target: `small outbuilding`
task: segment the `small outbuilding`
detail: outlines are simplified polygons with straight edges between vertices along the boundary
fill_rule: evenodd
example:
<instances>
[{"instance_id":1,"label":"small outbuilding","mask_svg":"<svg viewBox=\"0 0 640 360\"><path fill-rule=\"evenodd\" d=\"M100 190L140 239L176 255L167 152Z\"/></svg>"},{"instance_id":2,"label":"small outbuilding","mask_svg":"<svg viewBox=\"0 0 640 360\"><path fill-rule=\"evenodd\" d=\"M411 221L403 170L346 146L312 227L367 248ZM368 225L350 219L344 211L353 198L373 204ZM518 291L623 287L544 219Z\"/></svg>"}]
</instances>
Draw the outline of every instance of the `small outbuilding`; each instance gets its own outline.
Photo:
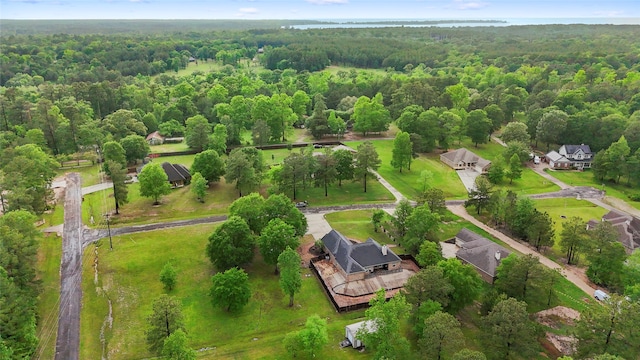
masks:
<instances>
[{"instance_id":1,"label":"small outbuilding","mask_svg":"<svg viewBox=\"0 0 640 360\"><path fill-rule=\"evenodd\" d=\"M361 329L365 329L369 332L375 332L377 329L375 322L371 320L365 320L367 321L362 321L352 324L345 326L345 337L349 344L347 346L351 346L354 348L359 348L364 346L361 340L357 338L357 334Z\"/></svg>"},{"instance_id":2,"label":"small outbuilding","mask_svg":"<svg viewBox=\"0 0 640 360\"><path fill-rule=\"evenodd\" d=\"M149 145L159 145L163 144L165 139L164 138L158 131L155 131L146 136L146 140Z\"/></svg>"},{"instance_id":3,"label":"small outbuilding","mask_svg":"<svg viewBox=\"0 0 640 360\"><path fill-rule=\"evenodd\" d=\"M190 183L191 177L189 170L185 166L181 164L172 164L165 161L162 165L163 169L167 175L169 182L173 188L181 187Z\"/></svg>"}]
</instances>

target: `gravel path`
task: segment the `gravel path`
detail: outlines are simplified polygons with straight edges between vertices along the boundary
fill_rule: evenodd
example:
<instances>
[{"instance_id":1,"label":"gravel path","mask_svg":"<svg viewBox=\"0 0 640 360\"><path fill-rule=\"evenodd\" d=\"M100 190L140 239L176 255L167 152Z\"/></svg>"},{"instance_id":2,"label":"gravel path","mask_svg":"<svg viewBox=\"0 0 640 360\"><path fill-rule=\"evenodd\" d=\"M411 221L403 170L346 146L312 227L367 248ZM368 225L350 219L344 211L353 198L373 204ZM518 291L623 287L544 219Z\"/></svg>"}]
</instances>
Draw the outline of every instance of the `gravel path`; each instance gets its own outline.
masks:
<instances>
[{"instance_id":1,"label":"gravel path","mask_svg":"<svg viewBox=\"0 0 640 360\"><path fill-rule=\"evenodd\" d=\"M76 173L69 173L66 178L66 184L64 210L63 249L60 271L61 284L60 293L60 301L55 360L75 360L79 358L79 342L80 314L82 293L81 286L82 260L82 231L81 204L82 200L80 175Z\"/></svg>"}]
</instances>

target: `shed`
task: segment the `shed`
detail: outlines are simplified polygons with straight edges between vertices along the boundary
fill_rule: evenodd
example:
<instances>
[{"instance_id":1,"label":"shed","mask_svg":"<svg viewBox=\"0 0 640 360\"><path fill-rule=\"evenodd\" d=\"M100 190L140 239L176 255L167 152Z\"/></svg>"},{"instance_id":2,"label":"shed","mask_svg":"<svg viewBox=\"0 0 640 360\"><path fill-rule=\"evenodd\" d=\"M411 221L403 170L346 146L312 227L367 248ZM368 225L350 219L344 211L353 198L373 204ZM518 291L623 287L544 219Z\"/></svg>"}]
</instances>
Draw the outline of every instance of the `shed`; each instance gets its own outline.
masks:
<instances>
[{"instance_id":1,"label":"shed","mask_svg":"<svg viewBox=\"0 0 640 360\"><path fill-rule=\"evenodd\" d=\"M157 131L155 131L146 136L146 140L149 145L160 145L164 143L164 137Z\"/></svg>"},{"instance_id":2,"label":"shed","mask_svg":"<svg viewBox=\"0 0 640 360\"><path fill-rule=\"evenodd\" d=\"M371 320L361 321L356 323L345 326L345 337L350 343L353 348L360 348L364 345L361 340L357 338L357 332L362 329L365 329L370 332L375 332L377 329L375 322Z\"/></svg>"},{"instance_id":3,"label":"shed","mask_svg":"<svg viewBox=\"0 0 640 360\"><path fill-rule=\"evenodd\" d=\"M173 164L166 162L162 163L163 169L167 175L169 183L174 187L181 187L190 183L191 177L189 170L185 166L181 164Z\"/></svg>"}]
</instances>

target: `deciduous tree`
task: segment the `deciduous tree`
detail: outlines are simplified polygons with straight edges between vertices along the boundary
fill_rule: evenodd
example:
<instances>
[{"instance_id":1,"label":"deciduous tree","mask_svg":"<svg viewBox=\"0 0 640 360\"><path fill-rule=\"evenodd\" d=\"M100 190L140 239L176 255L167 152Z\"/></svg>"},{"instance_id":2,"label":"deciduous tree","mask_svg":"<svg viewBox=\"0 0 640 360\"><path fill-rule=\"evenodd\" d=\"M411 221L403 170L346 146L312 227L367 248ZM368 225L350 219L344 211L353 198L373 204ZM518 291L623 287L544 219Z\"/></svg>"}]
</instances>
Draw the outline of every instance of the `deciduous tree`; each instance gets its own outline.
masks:
<instances>
[{"instance_id":1,"label":"deciduous tree","mask_svg":"<svg viewBox=\"0 0 640 360\"><path fill-rule=\"evenodd\" d=\"M457 258L451 258L438 262L438 267L442 269L444 276L453 287L453 291L450 293L449 305L444 307L450 314L456 314L466 306L472 304L475 299L479 296L482 289L482 280L474 268L466 264L462 264Z\"/></svg>"},{"instance_id":2,"label":"deciduous tree","mask_svg":"<svg viewBox=\"0 0 640 360\"><path fill-rule=\"evenodd\" d=\"M215 306L219 306L226 311L236 312L243 308L249 301L251 294L248 275L244 270L234 267L222 272L216 273L212 278L212 286L209 293Z\"/></svg>"},{"instance_id":3,"label":"deciduous tree","mask_svg":"<svg viewBox=\"0 0 640 360\"><path fill-rule=\"evenodd\" d=\"M209 136L212 130L211 125L205 117L201 115L197 115L187 119L185 123L186 127L185 134L186 142L189 147L198 151L201 151L205 149L209 141Z\"/></svg>"},{"instance_id":4,"label":"deciduous tree","mask_svg":"<svg viewBox=\"0 0 640 360\"><path fill-rule=\"evenodd\" d=\"M251 262L253 258L254 238L246 222L241 218L237 216L231 216L210 235L206 251L209 258L216 268L221 271L246 264Z\"/></svg>"},{"instance_id":5,"label":"deciduous tree","mask_svg":"<svg viewBox=\"0 0 640 360\"><path fill-rule=\"evenodd\" d=\"M225 175L225 165L223 160L215 150L206 150L195 155L190 171L192 174L199 173L206 179L208 183L214 182L218 182L223 175Z\"/></svg>"},{"instance_id":6,"label":"deciduous tree","mask_svg":"<svg viewBox=\"0 0 640 360\"><path fill-rule=\"evenodd\" d=\"M176 284L177 280L177 273L176 271L170 262L167 262L163 267L160 273L160 280L163 284L165 290L169 292L173 290Z\"/></svg>"},{"instance_id":7,"label":"deciduous tree","mask_svg":"<svg viewBox=\"0 0 640 360\"><path fill-rule=\"evenodd\" d=\"M197 201L204 203L204 198L206 195L206 191L208 187L208 182L199 172L195 172L192 177L191 182L191 191L196 197Z\"/></svg>"},{"instance_id":8,"label":"deciduous tree","mask_svg":"<svg viewBox=\"0 0 640 360\"><path fill-rule=\"evenodd\" d=\"M509 161L509 169L507 173L507 177L510 179L510 183L511 185L514 179L518 179L522 177L522 167L520 159L517 154L513 154Z\"/></svg>"},{"instance_id":9,"label":"deciduous tree","mask_svg":"<svg viewBox=\"0 0 640 360\"><path fill-rule=\"evenodd\" d=\"M333 152L333 156L335 160L336 177L338 181L339 186L341 186L343 180L352 180L354 176L354 172L353 155L349 150L344 149L340 149Z\"/></svg>"},{"instance_id":10,"label":"deciduous tree","mask_svg":"<svg viewBox=\"0 0 640 360\"><path fill-rule=\"evenodd\" d=\"M362 180L364 185L364 191L366 194L367 186L367 176L372 174L372 171L376 171L380 165L381 162L378 156L378 154L375 148L371 142L368 141L358 146L357 151L355 158L354 173L357 178Z\"/></svg>"},{"instance_id":11,"label":"deciduous tree","mask_svg":"<svg viewBox=\"0 0 640 360\"><path fill-rule=\"evenodd\" d=\"M163 356L171 360L195 360L197 356L197 352L193 349L188 346L188 341L186 333L182 329L178 329L165 339L162 352Z\"/></svg>"},{"instance_id":12,"label":"deciduous tree","mask_svg":"<svg viewBox=\"0 0 640 360\"><path fill-rule=\"evenodd\" d=\"M120 143L113 141L108 142L104 143L102 149L103 159L105 162L103 166L103 169L108 176L110 173L108 166L108 162L111 161L115 162L119 164L124 168L126 167L127 163L126 157L126 153L124 149Z\"/></svg>"},{"instance_id":13,"label":"deciduous tree","mask_svg":"<svg viewBox=\"0 0 640 360\"><path fill-rule=\"evenodd\" d=\"M289 307L292 307L294 303L294 295L301 290L302 283L300 265L301 260L299 254L294 249L287 247L278 257L278 267L280 270L280 277L279 281L282 291L289 296Z\"/></svg>"},{"instance_id":14,"label":"deciduous tree","mask_svg":"<svg viewBox=\"0 0 640 360\"><path fill-rule=\"evenodd\" d=\"M171 187L168 181L168 177L159 163L150 163L144 166L138 177L140 185L140 196L153 198L155 205L159 204L159 199L162 195L166 195L170 193Z\"/></svg>"},{"instance_id":15,"label":"deciduous tree","mask_svg":"<svg viewBox=\"0 0 640 360\"><path fill-rule=\"evenodd\" d=\"M149 145L146 141L145 138L139 135L128 135L120 140L120 143L125 152L125 156L128 163L134 163L138 160L143 160L147 155L150 151Z\"/></svg>"},{"instance_id":16,"label":"deciduous tree","mask_svg":"<svg viewBox=\"0 0 640 360\"><path fill-rule=\"evenodd\" d=\"M409 133L403 132L399 132L396 136L394 142L394 146L392 152L392 156L391 165L402 173L402 169L406 168L410 170L411 163L413 155L412 144L410 138Z\"/></svg>"},{"instance_id":17,"label":"deciduous tree","mask_svg":"<svg viewBox=\"0 0 640 360\"><path fill-rule=\"evenodd\" d=\"M398 294L386 302L385 289L379 289L375 296L370 302L370 307L365 312L365 317L367 321L371 321L376 325L370 328L364 327L357 332L356 337L362 340L366 347L372 351L374 359L401 359L408 358L410 351L410 346L408 341L402 334L400 330L400 324L406 316L410 307L402 295Z\"/></svg>"},{"instance_id":18,"label":"deciduous tree","mask_svg":"<svg viewBox=\"0 0 640 360\"><path fill-rule=\"evenodd\" d=\"M275 266L275 272L277 275L278 271L277 264L279 255L287 248L297 249L299 245L299 239L296 235L294 227L286 223L279 218L273 218L262 230L260 236L258 239L258 246L265 262L266 263Z\"/></svg>"},{"instance_id":19,"label":"deciduous tree","mask_svg":"<svg viewBox=\"0 0 640 360\"><path fill-rule=\"evenodd\" d=\"M315 180L316 185L320 185L324 187L325 198L328 194L328 185L334 182L338 175L336 168L336 162L333 156L331 149L325 148L324 153L316 157L316 161L317 165L313 174L314 182Z\"/></svg>"},{"instance_id":20,"label":"deciduous tree","mask_svg":"<svg viewBox=\"0 0 640 360\"><path fill-rule=\"evenodd\" d=\"M467 121L467 134L475 145L476 148L479 143L486 143L489 137L492 124L484 110L474 110L469 113Z\"/></svg>"},{"instance_id":21,"label":"deciduous tree","mask_svg":"<svg viewBox=\"0 0 640 360\"><path fill-rule=\"evenodd\" d=\"M586 248L585 244L588 242L588 236L586 228L586 223L579 217L573 216L563 223L560 239L560 245L566 256L568 265L574 264L578 262L579 256Z\"/></svg>"},{"instance_id":22,"label":"deciduous tree","mask_svg":"<svg viewBox=\"0 0 640 360\"><path fill-rule=\"evenodd\" d=\"M514 121L507 124L502 131L500 137L503 142L508 143L512 141L518 141L524 143L528 143L530 140L530 136L528 132L527 125L518 121Z\"/></svg>"}]
</instances>

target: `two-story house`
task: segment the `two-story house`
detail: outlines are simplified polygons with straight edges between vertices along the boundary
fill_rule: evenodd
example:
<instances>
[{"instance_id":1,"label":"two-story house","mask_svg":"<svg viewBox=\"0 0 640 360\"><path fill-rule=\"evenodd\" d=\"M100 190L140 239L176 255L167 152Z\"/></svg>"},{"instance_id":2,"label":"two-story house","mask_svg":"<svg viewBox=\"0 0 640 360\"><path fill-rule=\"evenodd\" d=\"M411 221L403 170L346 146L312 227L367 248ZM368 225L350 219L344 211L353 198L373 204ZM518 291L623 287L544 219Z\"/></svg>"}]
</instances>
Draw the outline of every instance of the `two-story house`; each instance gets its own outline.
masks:
<instances>
[{"instance_id":1,"label":"two-story house","mask_svg":"<svg viewBox=\"0 0 640 360\"><path fill-rule=\"evenodd\" d=\"M592 153L589 145L582 144L580 145L562 145L558 151L551 151L545 156L551 168L558 169L566 169L570 168L581 169L590 168L593 160L593 153Z\"/></svg>"}]
</instances>

